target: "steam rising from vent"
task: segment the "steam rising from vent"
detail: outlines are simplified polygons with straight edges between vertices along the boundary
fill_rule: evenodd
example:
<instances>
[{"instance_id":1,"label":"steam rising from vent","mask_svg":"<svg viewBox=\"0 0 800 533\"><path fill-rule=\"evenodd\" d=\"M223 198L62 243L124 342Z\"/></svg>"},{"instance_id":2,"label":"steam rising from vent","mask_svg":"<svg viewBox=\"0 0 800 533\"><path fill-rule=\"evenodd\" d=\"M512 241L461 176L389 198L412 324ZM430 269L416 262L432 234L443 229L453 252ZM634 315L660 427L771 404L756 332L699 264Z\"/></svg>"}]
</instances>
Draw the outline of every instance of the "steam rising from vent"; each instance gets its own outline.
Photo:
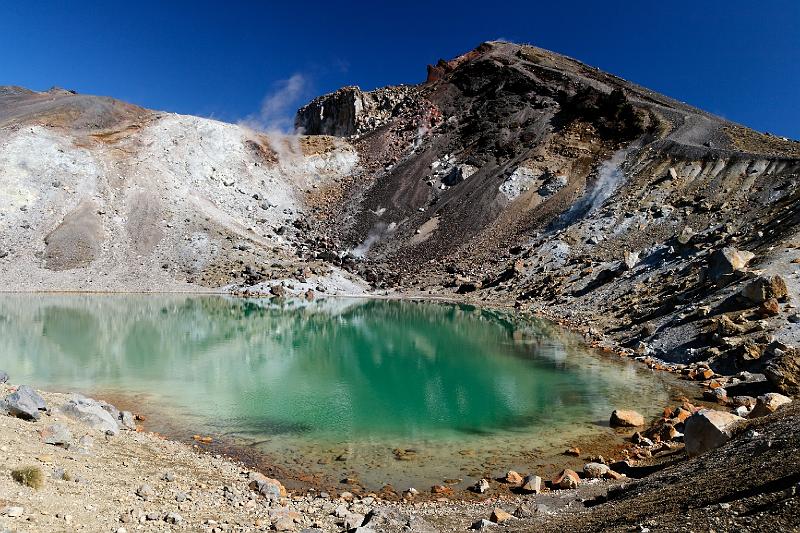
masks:
<instances>
[{"instance_id":1,"label":"steam rising from vent","mask_svg":"<svg viewBox=\"0 0 800 533\"><path fill-rule=\"evenodd\" d=\"M616 190L624 179L624 173L620 167L633 147L615 152L610 159L604 162L599 166L596 178L590 190L565 213L560 218L556 224L557 228L565 227L573 222L590 214L602 205Z\"/></svg>"},{"instance_id":2,"label":"steam rising from vent","mask_svg":"<svg viewBox=\"0 0 800 533\"><path fill-rule=\"evenodd\" d=\"M294 110L305 97L309 87L308 77L296 72L289 78L276 83L273 90L264 97L259 113L251 115L240 121L239 125L255 132L265 134L271 149L275 152L281 164L289 162L302 156L298 137L304 132L294 129Z\"/></svg>"},{"instance_id":3,"label":"steam rising from vent","mask_svg":"<svg viewBox=\"0 0 800 533\"><path fill-rule=\"evenodd\" d=\"M386 236L390 234L395 230L397 225L393 222L387 225L385 222L379 222L373 226L365 240L351 251L351 255L358 258L364 258L372 246Z\"/></svg>"}]
</instances>

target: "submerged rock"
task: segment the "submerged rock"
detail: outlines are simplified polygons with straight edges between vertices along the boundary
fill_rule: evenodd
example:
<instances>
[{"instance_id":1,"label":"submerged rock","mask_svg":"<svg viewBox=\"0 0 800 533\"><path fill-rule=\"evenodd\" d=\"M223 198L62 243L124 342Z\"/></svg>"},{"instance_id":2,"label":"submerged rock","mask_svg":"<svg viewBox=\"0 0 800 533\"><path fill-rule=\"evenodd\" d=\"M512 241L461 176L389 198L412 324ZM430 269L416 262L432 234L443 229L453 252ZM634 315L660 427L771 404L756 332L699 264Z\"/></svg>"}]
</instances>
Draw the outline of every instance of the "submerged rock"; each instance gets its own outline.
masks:
<instances>
[{"instance_id":1,"label":"submerged rock","mask_svg":"<svg viewBox=\"0 0 800 533\"><path fill-rule=\"evenodd\" d=\"M689 456L693 457L720 446L730 440L736 427L745 419L733 414L709 409L702 409L685 421L684 438L686 451Z\"/></svg>"}]
</instances>

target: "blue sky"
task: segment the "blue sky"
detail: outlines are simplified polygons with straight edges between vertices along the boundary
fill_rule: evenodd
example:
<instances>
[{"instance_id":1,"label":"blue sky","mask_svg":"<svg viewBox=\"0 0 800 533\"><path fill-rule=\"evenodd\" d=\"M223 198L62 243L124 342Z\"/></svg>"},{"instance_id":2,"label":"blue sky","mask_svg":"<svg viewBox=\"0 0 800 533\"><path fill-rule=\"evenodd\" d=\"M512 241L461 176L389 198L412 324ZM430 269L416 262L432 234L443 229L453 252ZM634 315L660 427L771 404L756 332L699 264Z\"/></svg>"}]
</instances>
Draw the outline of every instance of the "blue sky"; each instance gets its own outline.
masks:
<instances>
[{"instance_id":1,"label":"blue sky","mask_svg":"<svg viewBox=\"0 0 800 533\"><path fill-rule=\"evenodd\" d=\"M388 84L422 82L426 64L463 53L483 41L498 38L535 44L573 57L663 93L754 128L800 139L800 2L796 0L707 0L655 2L578 1L564 2L509 1L405 2L369 2L165 1L52 1L44 2L1 2L0 16L0 84L20 85L40 90L56 85L86 93L108 95L152 108L236 121L258 112L266 95L277 93L284 98L270 100L272 115L284 115L308 98L352 83L368 89ZM293 79L290 91L282 80Z\"/></svg>"}]
</instances>

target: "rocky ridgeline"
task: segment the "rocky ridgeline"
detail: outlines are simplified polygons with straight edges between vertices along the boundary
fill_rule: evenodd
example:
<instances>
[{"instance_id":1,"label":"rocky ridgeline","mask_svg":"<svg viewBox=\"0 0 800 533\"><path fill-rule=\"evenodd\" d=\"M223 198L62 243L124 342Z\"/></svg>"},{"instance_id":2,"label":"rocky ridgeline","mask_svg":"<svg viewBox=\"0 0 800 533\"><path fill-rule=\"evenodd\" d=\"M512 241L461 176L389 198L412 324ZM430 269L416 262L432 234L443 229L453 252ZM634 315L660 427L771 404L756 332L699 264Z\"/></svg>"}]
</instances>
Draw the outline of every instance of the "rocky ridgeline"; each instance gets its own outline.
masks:
<instances>
[{"instance_id":1,"label":"rocky ridgeline","mask_svg":"<svg viewBox=\"0 0 800 533\"><path fill-rule=\"evenodd\" d=\"M417 90L412 86L399 86L382 88L366 92L355 86L342 88L332 93L316 98L296 112L295 128L306 135L329 135L343 137L362 135L372 131L404 113L418 106Z\"/></svg>"}]
</instances>

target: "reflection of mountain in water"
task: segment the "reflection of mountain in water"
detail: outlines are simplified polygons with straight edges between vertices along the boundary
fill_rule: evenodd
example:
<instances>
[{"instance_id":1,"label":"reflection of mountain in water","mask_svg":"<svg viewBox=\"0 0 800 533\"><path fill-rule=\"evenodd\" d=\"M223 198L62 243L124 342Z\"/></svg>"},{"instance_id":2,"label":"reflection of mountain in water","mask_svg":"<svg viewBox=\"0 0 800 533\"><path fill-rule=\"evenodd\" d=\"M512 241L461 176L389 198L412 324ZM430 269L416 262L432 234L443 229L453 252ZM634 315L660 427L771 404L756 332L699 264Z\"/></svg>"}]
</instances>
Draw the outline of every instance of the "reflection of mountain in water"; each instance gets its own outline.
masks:
<instances>
[{"instance_id":1,"label":"reflection of mountain in water","mask_svg":"<svg viewBox=\"0 0 800 533\"><path fill-rule=\"evenodd\" d=\"M546 324L537 322L518 324L513 315L466 306L367 300L335 300L278 306L264 300L244 300L219 297L66 295L62 296L5 296L0 299L0 351L15 358L5 367L16 376L23 376L41 386L100 388L152 394L207 419L219 430L251 434L322 433L357 436L395 434L424 436L432 431L479 433L509 426L574 415L607 406L609 392L620 386L629 392L641 382L630 375L621 380L620 368L607 368L571 347Z\"/></svg>"}]
</instances>

